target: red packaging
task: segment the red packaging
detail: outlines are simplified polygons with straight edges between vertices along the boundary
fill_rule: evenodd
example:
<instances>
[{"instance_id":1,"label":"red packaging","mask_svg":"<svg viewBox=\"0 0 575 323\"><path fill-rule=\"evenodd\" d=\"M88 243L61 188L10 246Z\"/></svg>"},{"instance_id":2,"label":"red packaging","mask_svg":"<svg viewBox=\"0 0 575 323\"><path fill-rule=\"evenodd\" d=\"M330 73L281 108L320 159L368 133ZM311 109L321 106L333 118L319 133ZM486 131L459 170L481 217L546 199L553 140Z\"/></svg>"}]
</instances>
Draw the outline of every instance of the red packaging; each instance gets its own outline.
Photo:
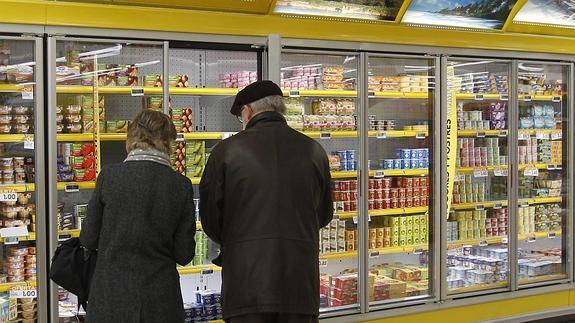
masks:
<instances>
[{"instance_id":1,"label":"red packaging","mask_svg":"<svg viewBox=\"0 0 575 323\"><path fill-rule=\"evenodd\" d=\"M406 206L406 199L404 198L400 198L399 201L399 208L405 208Z\"/></svg>"},{"instance_id":2,"label":"red packaging","mask_svg":"<svg viewBox=\"0 0 575 323\"><path fill-rule=\"evenodd\" d=\"M406 188L399 188L399 198L405 198L406 196Z\"/></svg>"},{"instance_id":3,"label":"red packaging","mask_svg":"<svg viewBox=\"0 0 575 323\"><path fill-rule=\"evenodd\" d=\"M399 198L392 198L391 201L391 208L394 209L399 208Z\"/></svg>"},{"instance_id":4,"label":"red packaging","mask_svg":"<svg viewBox=\"0 0 575 323\"><path fill-rule=\"evenodd\" d=\"M341 181L335 181L334 184L334 191L342 191L341 185Z\"/></svg>"},{"instance_id":5,"label":"red packaging","mask_svg":"<svg viewBox=\"0 0 575 323\"><path fill-rule=\"evenodd\" d=\"M413 198L411 197L407 197L405 200L405 207L410 208L414 206L413 203Z\"/></svg>"},{"instance_id":6,"label":"red packaging","mask_svg":"<svg viewBox=\"0 0 575 323\"><path fill-rule=\"evenodd\" d=\"M349 192L341 192L340 194L342 202L343 201L351 201L351 192L347 191Z\"/></svg>"},{"instance_id":7,"label":"red packaging","mask_svg":"<svg viewBox=\"0 0 575 323\"><path fill-rule=\"evenodd\" d=\"M406 197L406 198L410 198L413 197L413 188L407 188L405 189Z\"/></svg>"},{"instance_id":8,"label":"red packaging","mask_svg":"<svg viewBox=\"0 0 575 323\"><path fill-rule=\"evenodd\" d=\"M412 178L413 183L413 187L417 187L421 185L420 182L420 178L418 177L414 177L416 178Z\"/></svg>"},{"instance_id":9,"label":"red packaging","mask_svg":"<svg viewBox=\"0 0 575 323\"><path fill-rule=\"evenodd\" d=\"M349 190L352 191L357 191L357 180L353 180L348 182Z\"/></svg>"},{"instance_id":10,"label":"red packaging","mask_svg":"<svg viewBox=\"0 0 575 323\"><path fill-rule=\"evenodd\" d=\"M353 211L357 211L357 201L354 200L349 203L351 203L350 207L350 211L355 212Z\"/></svg>"},{"instance_id":11,"label":"red packaging","mask_svg":"<svg viewBox=\"0 0 575 323\"><path fill-rule=\"evenodd\" d=\"M383 179L375 179L375 189L378 189L379 190L383 188Z\"/></svg>"},{"instance_id":12,"label":"red packaging","mask_svg":"<svg viewBox=\"0 0 575 323\"><path fill-rule=\"evenodd\" d=\"M384 203L383 200L379 199L375 201L375 209L381 209L385 208L383 206Z\"/></svg>"},{"instance_id":13,"label":"red packaging","mask_svg":"<svg viewBox=\"0 0 575 323\"><path fill-rule=\"evenodd\" d=\"M416 197L420 197L421 195L421 189L419 187L415 187L412 189L413 195L411 196Z\"/></svg>"},{"instance_id":14,"label":"red packaging","mask_svg":"<svg viewBox=\"0 0 575 323\"><path fill-rule=\"evenodd\" d=\"M421 200L421 206L429 206L429 197L422 197Z\"/></svg>"},{"instance_id":15,"label":"red packaging","mask_svg":"<svg viewBox=\"0 0 575 323\"><path fill-rule=\"evenodd\" d=\"M376 195L376 191L374 189L370 189L368 192L368 200L374 200Z\"/></svg>"},{"instance_id":16,"label":"red packaging","mask_svg":"<svg viewBox=\"0 0 575 323\"><path fill-rule=\"evenodd\" d=\"M391 199L389 198L385 199L383 199L383 202L382 209L390 209L391 207Z\"/></svg>"},{"instance_id":17,"label":"red packaging","mask_svg":"<svg viewBox=\"0 0 575 323\"><path fill-rule=\"evenodd\" d=\"M370 179L368 183L369 183L368 186L369 190L375 189L375 181L374 179Z\"/></svg>"},{"instance_id":18,"label":"red packaging","mask_svg":"<svg viewBox=\"0 0 575 323\"><path fill-rule=\"evenodd\" d=\"M419 207L421 204L420 197L413 197L412 199L413 207Z\"/></svg>"},{"instance_id":19,"label":"red packaging","mask_svg":"<svg viewBox=\"0 0 575 323\"><path fill-rule=\"evenodd\" d=\"M391 198L391 193L390 189L386 189L388 188L382 190L382 197L383 199L387 199Z\"/></svg>"},{"instance_id":20,"label":"red packaging","mask_svg":"<svg viewBox=\"0 0 575 323\"><path fill-rule=\"evenodd\" d=\"M332 197L333 201L341 201L341 192L339 191L333 191L332 193Z\"/></svg>"},{"instance_id":21,"label":"red packaging","mask_svg":"<svg viewBox=\"0 0 575 323\"><path fill-rule=\"evenodd\" d=\"M382 180L381 178L382 184L382 188L391 188L392 186L392 178L383 178Z\"/></svg>"},{"instance_id":22,"label":"red packaging","mask_svg":"<svg viewBox=\"0 0 575 323\"><path fill-rule=\"evenodd\" d=\"M404 178L403 179L403 187L410 188L414 187L413 186L413 178L406 177Z\"/></svg>"},{"instance_id":23,"label":"red packaging","mask_svg":"<svg viewBox=\"0 0 575 323\"><path fill-rule=\"evenodd\" d=\"M399 198L399 189L397 188L391 188L390 190L391 194L391 198Z\"/></svg>"},{"instance_id":24,"label":"red packaging","mask_svg":"<svg viewBox=\"0 0 575 323\"><path fill-rule=\"evenodd\" d=\"M340 289L351 290L357 290L357 275L355 274L346 274L338 276L332 278L332 283L333 287Z\"/></svg>"},{"instance_id":25,"label":"red packaging","mask_svg":"<svg viewBox=\"0 0 575 323\"><path fill-rule=\"evenodd\" d=\"M375 194L375 200L380 200L384 198L383 195L383 191L380 189L376 189Z\"/></svg>"},{"instance_id":26,"label":"red packaging","mask_svg":"<svg viewBox=\"0 0 575 323\"><path fill-rule=\"evenodd\" d=\"M351 201L357 201L357 193L356 191L352 191L350 192L351 196Z\"/></svg>"},{"instance_id":27,"label":"red packaging","mask_svg":"<svg viewBox=\"0 0 575 323\"><path fill-rule=\"evenodd\" d=\"M428 188L426 187L421 187L421 197L428 197Z\"/></svg>"},{"instance_id":28,"label":"red packaging","mask_svg":"<svg viewBox=\"0 0 575 323\"><path fill-rule=\"evenodd\" d=\"M344 210L344 202L340 201L336 202L335 203L335 207L337 212L343 212Z\"/></svg>"},{"instance_id":29,"label":"red packaging","mask_svg":"<svg viewBox=\"0 0 575 323\"><path fill-rule=\"evenodd\" d=\"M373 210L375 205L375 200L369 200L368 203L368 208L369 210Z\"/></svg>"},{"instance_id":30,"label":"red packaging","mask_svg":"<svg viewBox=\"0 0 575 323\"><path fill-rule=\"evenodd\" d=\"M340 190L343 191L348 191L350 190L349 183L351 181L341 181L340 184Z\"/></svg>"},{"instance_id":31,"label":"red packaging","mask_svg":"<svg viewBox=\"0 0 575 323\"><path fill-rule=\"evenodd\" d=\"M344 212L351 212L351 203L350 201L346 201L342 203L344 203Z\"/></svg>"},{"instance_id":32,"label":"red packaging","mask_svg":"<svg viewBox=\"0 0 575 323\"><path fill-rule=\"evenodd\" d=\"M428 178L427 176L425 177L420 177L420 186L427 187L428 185Z\"/></svg>"}]
</instances>

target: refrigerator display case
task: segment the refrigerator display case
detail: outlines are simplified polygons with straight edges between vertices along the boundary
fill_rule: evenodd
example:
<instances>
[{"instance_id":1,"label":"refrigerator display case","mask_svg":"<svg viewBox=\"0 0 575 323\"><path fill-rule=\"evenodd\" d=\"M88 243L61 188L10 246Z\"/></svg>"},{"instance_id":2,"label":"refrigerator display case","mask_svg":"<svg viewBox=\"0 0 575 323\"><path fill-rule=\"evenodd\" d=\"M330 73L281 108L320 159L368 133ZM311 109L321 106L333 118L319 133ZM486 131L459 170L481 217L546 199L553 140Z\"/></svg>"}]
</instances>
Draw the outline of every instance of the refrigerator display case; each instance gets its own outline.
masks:
<instances>
[{"instance_id":1,"label":"refrigerator display case","mask_svg":"<svg viewBox=\"0 0 575 323\"><path fill-rule=\"evenodd\" d=\"M483 292L509 288L510 284L509 247L509 169L510 165L509 134L509 117L510 103L509 96L511 63L504 61L495 61L487 59L450 59L447 63L447 120L448 134L445 139L447 143L447 215L446 229L447 251L443 256L447 258L446 281L448 295Z\"/></svg>"},{"instance_id":2,"label":"refrigerator display case","mask_svg":"<svg viewBox=\"0 0 575 323\"><path fill-rule=\"evenodd\" d=\"M44 221L45 199L43 183L44 175L44 151L43 142L44 120L42 86L43 76L38 66L42 66L42 39L18 37L0 37L0 215L0 262L2 266L0 270L0 322L41 319L46 307L46 271L45 264L47 260L43 247L45 243Z\"/></svg>"},{"instance_id":3,"label":"refrigerator display case","mask_svg":"<svg viewBox=\"0 0 575 323\"><path fill-rule=\"evenodd\" d=\"M359 106L357 87L359 56L351 53L290 51L286 49L281 55L281 87L286 97L287 114L286 118L290 126L315 139L322 145L329 157L333 183L334 219L329 225L320 230L319 248L320 286L320 313L358 307L358 243L359 239L358 224L358 171L361 164L359 157L359 139L357 125Z\"/></svg>"},{"instance_id":4,"label":"refrigerator display case","mask_svg":"<svg viewBox=\"0 0 575 323\"><path fill-rule=\"evenodd\" d=\"M569 65L533 62L518 62L518 87L517 99L518 103L517 162L518 166L516 173L518 180L517 238L518 242L517 247L518 284L522 286L536 283L568 279L568 264L567 259L569 251L567 238L568 218L572 217L569 205L571 197L568 163L568 153L572 148L567 145L569 136L569 125L571 82Z\"/></svg>"},{"instance_id":5,"label":"refrigerator display case","mask_svg":"<svg viewBox=\"0 0 575 323\"><path fill-rule=\"evenodd\" d=\"M368 56L367 84L368 90L368 159L369 171L368 194L369 225L368 234L369 262L368 295L372 305L430 297L433 293L430 276L433 270L432 236L430 230L433 226L434 203L430 170L433 166L433 119L436 96L435 92L436 62L435 58L386 57Z\"/></svg>"}]
</instances>

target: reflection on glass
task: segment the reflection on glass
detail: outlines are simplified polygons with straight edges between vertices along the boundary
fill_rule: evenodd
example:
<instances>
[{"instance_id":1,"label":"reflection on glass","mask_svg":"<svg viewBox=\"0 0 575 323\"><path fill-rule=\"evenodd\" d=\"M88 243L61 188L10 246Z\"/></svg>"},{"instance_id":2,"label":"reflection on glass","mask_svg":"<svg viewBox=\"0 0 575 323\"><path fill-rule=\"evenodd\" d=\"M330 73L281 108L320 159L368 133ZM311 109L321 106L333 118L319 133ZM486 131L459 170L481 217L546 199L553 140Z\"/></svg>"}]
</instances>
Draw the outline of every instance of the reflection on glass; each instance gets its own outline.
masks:
<instances>
[{"instance_id":1,"label":"reflection on glass","mask_svg":"<svg viewBox=\"0 0 575 323\"><path fill-rule=\"evenodd\" d=\"M450 294L478 291L508 286L508 248L507 244L509 212L507 208L509 155L508 150L508 82L509 64L489 61L450 61L448 67L449 113L452 126L456 125L457 131L448 138L449 143L456 147L453 156L449 157L448 166L450 180L449 187L450 201L447 228L448 251L447 256L448 269L447 278L448 290Z\"/></svg>"},{"instance_id":2,"label":"reflection on glass","mask_svg":"<svg viewBox=\"0 0 575 323\"><path fill-rule=\"evenodd\" d=\"M369 231L370 271L368 291L371 302L383 302L411 297L425 296L431 293L429 275L431 270L430 253L430 231L432 215L429 210L431 191L429 172L431 151L430 128L432 121L435 84L435 67L433 61L423 59L395 58L378 58L374 57L369 59L368 88L370 92L369 109L369 163L370 174L368 198L370 220Z\"/></svg>"},{"instance_id":3,"label":"reflection on glass","mask_svg":"<svg viewBox=\"0 0 575 323\"><path fill-rule=\"evenodd\" d=\"M418 0L414 0L411 4L402 21L406 23L429 25L448 26L472 28L487 29L500 29L505 22L511 10L515 4L517 0L457 0L453 1L445 0L434 1Z\"/></svg>"},{"instance_id":4,"label":"reflection on glass","mask_svg":"<svg viewBox=\"0 0 575 323\"><path fill-rule=\"evenodd\" d=\"M569 26L575 26L575 1L571 0L528 0L515 17L514 22L545 24Z\"/></svg>"},{"instance_id":5,"label":"reflection on glass","mask_svg":"<svg viewBox=\"0 0 575 323\"><path fill-rule=\"evenodd\" d=\"M565 151L567 122L566 118L567 104L567 88L568 70L567 66L519 63L519 130L518 137L519 181L518 238L519 270L518 277L521 284L557 279L565 277L566 264L565 259L565 231L567 214L565 197L568 193L567 188L566 172L563 165L566 158Z\"/></svg>"},{"instance_id":6,"label":"reflection on glass","mask_svg":"<svg viewBox=\"0 0 575 323\"><path fill-rule=\"evenodd\" d=\"M374 1L358 0L347 1L341 0L279 0L274 10L276 13L319 16L324 16L376 20L395 20L403 1L399 0L378 0Z\"/></svg>"}]
</instances>

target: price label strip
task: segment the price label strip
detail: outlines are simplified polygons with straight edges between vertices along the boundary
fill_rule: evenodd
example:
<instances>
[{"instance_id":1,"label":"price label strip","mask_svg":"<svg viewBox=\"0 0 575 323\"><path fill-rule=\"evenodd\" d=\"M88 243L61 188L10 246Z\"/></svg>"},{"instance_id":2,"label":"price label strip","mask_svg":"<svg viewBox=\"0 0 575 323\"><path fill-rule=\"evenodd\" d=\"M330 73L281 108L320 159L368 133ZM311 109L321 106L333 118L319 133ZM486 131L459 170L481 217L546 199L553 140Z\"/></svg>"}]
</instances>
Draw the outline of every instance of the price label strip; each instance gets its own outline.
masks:
<instances>
[{"instance_id":1,"label":"price label strip","mask_svg":"<svg viewBox=\"0 0 575 323\"><path fill-rule=\"evenodd\" d=\"M75 193L80 191L80 188L78 184L67 184L65 187L65 192L68 193Z\"/></svg>"},{"instance_id":2,"label":"price label strip","mask_svg":"<svg viewBox=\"0 0 575 323\"><path fill-rule=\"evenodd\" d=\"M289 92L289 97L297 98L300 97L300 92L296 90L293 90Z\"/></svg>"},{"instance_id":3,"label":"price label strip","mask_svg":"<svg viewBox=\"0 0 575 323\"><path fill-rule=\"evenodd\" d=\"M182 133L178 133L177 136L176 140L177 142L181 142L185 141L184 134Z\"/></svg>"},{"instance_id":4,"label":"price label strip","mask_svg":"<svg viewBox=\"0 0 575 323\"><path fill-rule=\"evenodd\" d=\"M135 97L139 97L144 96L144 89L142 88L132 88L131 91L131 96Z\"/></svg>"},{"instance_id":5,"label":"price label strip","mask_svg":"<svg viewBox=\"0 0 575 323\"><path fill-rule=\"evenodd\" d=\"M501 137L506 137L508 135L508 131L506 130L501 130L498 132L498 136Z\"/></svg>"},{"instance_id":6,"label":"price label strip","mask_svg":"<svg viewBox=\"0 0 575 323\"><path fill-rule=\"evenodd\" d=\"M19 244L20 240L19 241L19 237L7 237L5 238L4 239L4 244L7 245L14 245Z\"/></svg>"},{"instance_id":7,"label":"price label strip","mask_svg":"<svg viewBox=\"0 0 575 323\"><path fill-rule=\"evenodd\" d=\"M548 140L549 138L549 133L541 132L536 132L536 139L543 140Z\"/></svg>"},{"instance_id":8,"label":"price label strip","mask_svg":"<svg viewBox=\"0 0 575 323\"><path fill-rule=\"evenodd\" d=\"M520 132L518 135L518 139L521 140L528 140L530 139L530 135L529 134L524 132Z\"/></svg>"},{"instance_id":9,"label":"price label strip","mask_svg":"<svg viewBox=\"0 0 575 323\"><path fill-rule=\"evenodd\" d=\"M417 249L414 249L413 254L418 255L424 254L423 253L423 249L419 248L415 248Z\"/></svg>"},{"instance_id":10,"label":"price label strip","mask_svg":"<svg viewBox=\"0 0 575 323\"><path fill-rule=\"evenodd\" d=\"M460 174L455 176L455 181L457 182L461 182L465 181L465 175Z\"/></svg>"},{"instance_id":11,"label":"price label strip","mask_svg":"<svg viewBox=\"0 0 575 323\"><path fill-rule=\"evenodd\" d=\"M534 236L530 236L526 239L528 240L526 241L531 243L536 241L536 237Z\"/></svg>"},{"instance_id":12,"label":"price label strip","mask_svg":"<svg viewBox=\"0 0 575 323\"><path fill-rule=\"evenodd\" d=\"M554 232L549 232L548 234L548 238L551 239L555 239L556 237L556 233Z\"/></svg>"},{"instance_id":13,"label":"price label strip","mask_svg":"<svg viewBox=\"0 0 575 323\"><path fill-rule=\"evenodd\" d=\"M539 175L539 170L537 168L529 167L531 168L526 168L524 171L524 176L534 177L538 177Z\"/></svg>"},{"instance_id":14,"label":"price label strip","mask_svg":"<svg viewBox=\"0 0 575 323\"><path fill-rule=\"evenodd\" d=\"M369 256L371 259L378 258L379 258L380 254L380 252L378 251L371 251Z\"/></svg>"},{"instance_id":15,"label":"price label strip","mask_svg":"<svg viewBox=\"0 0 575 323\"><path fill-rule=\"evenodd\" d=\"M68 233L62 233L64 234L59 234L58 237L58 241L60 242L65 241L73 237L72 236L72 235Z\"/></svg>"},{"instance_id":16,"label":"price label strip","mask_svg":"<svg viewBox=\"0 0 575 323\"><path fill-rule=\"evenodd\" d=\"M558 140L562 139L562 132L560 131L555 131L551 133L551 140Z\"/></svg>"},{"instance_id":17,"label":"price label strip","mask_svg":"<svg viewBox=\"0 0 575 323\"><path fill-rule=\"evenodd\" d=\"M477 101L483 101L484 99L484 95L482 94L476 94L474 99Z\"/></svg>"},{"instance_id":18,"label":"price label strip","mask_svg":"<svg viewBox=\"0 0 575 323\"><path fill-rule=\"evenodd\" d=\"M320 133L320 139L325 140L330 140L332 138L331 133L327 132L324 132Z\"/></svg>"},{"instance_id":19,"label":"price label strip","mask_svg":"<svg viewBox=\"0 0 575 323\"><path fill-rule=\"evenodd\" d=\"M389 136L387 136L387 132L383 131L379 131L377 134L376 138L381 139L385 139Z\"/></svg>"},{"instance_id":20,"label":"price label strip","mask_svg":"<svg viewBox=\"0 0 575 323\"><path fill-rule=\"evenodd\" d=\"M500 100L504 101L508 101L509 99L509 98L508 94L500 94Z\"/></svg>"},{"instance_id":21,"label":"price label strip","mask_svg":"<svg viewBox=\"0 0 575 323\"><path fill-rule=\"evenodd\" d=\"M523 97L523 101L528 102L532 101L532 96L530 95L526 95Z\"/></svg>"},{"instance_id":22,"label":"price label strip","mask_svg":"<svg viewBox=\"0 0 575 323\"><path fill-rule=\"evenodd\" d=\"M478 245L481 247L485 247L489 245L487 241L486 240L483 240L479 241Z\"/></svg>"},{"instance_id":23,"label":"price label strip","mask_svg":"<svg viewBox=\"0 0 575 323\"><path fill-rule=\"evenodd\" d=\"M501 202L498 202L494 203L493 209L502 209L503 205Z\"/></svg>"},{"instance_id":24,"label":"price label strip","mask_svg":"<svg viewBox=\"0 0 575 323\"><path fill-rule=\"evenodd\" d=\"M34 136L32 135L25 135L24 140L24 149L33 150L35 146L34 145Z\"/></svg>"},{"instance_id":25,"label":"price label strip","mask_svg":"<svg viewBox=\"0 0 575 323\"><path fill-rule=\"evenodd\" d=\"M551 101L556 103L561 102L561 97L559 96L555 96L551 99L553 100Z\"/></svg>"},{"instance_id":26,"label":"price label strip","mask_svg":"<svg viewBox=\"0 0 575 323\"><path fill-rule=\"evenodd\" d=\"M474 176L475 178L479 178L488 177L488 170L484 169L478 169L474 170Z\"/></svg>"},{"instance_id":27,"label":"price label strip","mask_svg":"<svg viewBox=\"0 0 575 323\"><path fill-rule=\"evenodd\" d=\"M12 288L9 293L9 297L12 299L20 299L27 298L25 299L37 298L37 291L35 288L27 286L19 286Z\"/></svg>"},{"instance_id":28,"label":"price label strip","mask_svg":"<svg viewBox=\"0 0 575 323\"><path fill-rule=\"evenodd\" d=\"M375 98L376 96L375 92L373 91L369 91L368 94L368 98Z\"/></svg>"},{"instance_id":29,"label":"price label strip","mask_svg":"<svg viewBox=\"0 0 575 323\"><path fill-rule=\"evenodd\" d=\"M327 267L328 263L328 260L326 259L319 259L319 267Z\"/></svg>"},{"instance_id":30,"label":"price label strip","mask_svg":"<svg viewBox=\"0 0 575 323\"><path fill-rule=\"evenodd\" d=\"M17 193L14 191L3 191L5 192L0 192L0 202L16 202L17 200Z\"/></svg>"},{"instance_id":31,"label":"price label strip","mask_svg":"<svg viewBox=\"0 0 575 323\"><path fill-rule=\"evenodd\" d=\"M33 87L23 87L21 91L22 99L25 100L34 100L34 96Z\"/></svg>"},{"instance_id":32,"label":"price label strip","mask_svg":"<svg viewBox=\"0 0 575 323\"><path fill-rule=\"evenodd\" d=\"M501 243L506 244L508 243L508 237L502 237L501 239Z\"/></svg>"},{"instance_id":33,"label":"price label strip","mask_svg":"<svg viewBox=\"0 0 575 323\"><path fill-rule=\"evenodd\" d=\"M374 177L377 178L381 178L385 177L385 172L382 170L379 170L375 171Z\"/></svg>"},{"instance_id":34,"label":"price label strip","mask_svg":"<svg viewBox=\"0 0 575 323\"><path fill-rule=\"evenodd\" d=\"M416 135L416 139L425 139L426 137L426 133L417 133Z\"/></svg>"},{"instance_id":35,"label":"price label strip","mask_svg":"<svg viewBox=\"0 0 575 323\"><path fill-rule=\"evenodd\" d=\"M495 169L494 172L494 176L499 177L507 177L508 175L508 170L506 169Z\"/></svg>"},{"instance_id":36,"label":"price label strip","mask_svg":"<svg viewBox=\"0 0 575 323\"><path fill-rule=\"evenodd\" d=\"M483 131L478 131L476 135L477 138L484 138L486 137L486 133Z\"/></svg>"},{"instance_id":37,"label":"price label strip","mask_svg":"<svg viewBox=\"0 0 575 323\"><path fill-rule=\"evenodd\" d=\"M475 207L476 210L480 211L485 209L485 206L482 204L477 204Z\"/></svg>"}]
</instances>

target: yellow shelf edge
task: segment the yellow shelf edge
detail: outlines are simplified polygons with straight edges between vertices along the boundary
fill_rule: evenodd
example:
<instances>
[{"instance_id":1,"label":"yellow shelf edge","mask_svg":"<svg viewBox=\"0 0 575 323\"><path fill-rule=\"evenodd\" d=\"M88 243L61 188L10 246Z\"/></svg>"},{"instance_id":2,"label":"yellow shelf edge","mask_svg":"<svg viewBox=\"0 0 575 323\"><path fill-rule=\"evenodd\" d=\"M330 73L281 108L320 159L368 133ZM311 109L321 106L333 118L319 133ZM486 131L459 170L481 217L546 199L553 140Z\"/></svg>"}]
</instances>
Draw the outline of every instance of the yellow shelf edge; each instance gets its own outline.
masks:
<instances>
[{"instance_id":1,"label":"yellow shelf edge","mask_svg":"<svg viewBox=\"0 0 575 323\"><path fill-rule=\"evenodd\" d=\"M0 136L0 142L8 142L12 143L17 142L22 142L26 139L24 138L28 135L20 134L3 134L1 135ZM32 136L34 135L32 134L31 134Z\"/></svg>"},{"instance_id":2,"label":"yellow shelf edge","mask_svg":"<svg viewBox=\"0 0 575 323\"><path fill-rule=\"evenodd\" d=\"M492 208L497 203L501 203L502 206L507 206L507 200L502 200L498 201L490 201L480 202L470 203L452 204L451 208L455 210L463 210L474 209L478 206L482 206L485 208Z\"/></svg>"},{"instance_id":3,"label":"yellow shelf edge","mask_svg":"<svg viewBox=\"0 0 575 323\"><path fill-rule=\"evenodd\" d=\"M369 249L369 252L379 252L380 255L413 252L417 250L428 250L430 246L426 243L424 244L408 245L404 246L388 247L372 249ZM334 253L322 254L319 255L319 259L325 260L338 259L346 259L353 258L358 256L358 250L354 251L350 251Z\"/></svg>"},{"instance_id":4,"label":"yellow shelf edge","mask_svg":"<svg viewBox=\"0 0 575 323\"><path fill-rule=\"evenodd\" d=\"M199 95L226 96L237 95L240 89L226 88L177 88L171 87L173 88L169 88L169 94L174 95Z\"/></svg>"},{"instance_id":5,"label":"yellow shelf edge","mask_svg":"<svg viewBox=\"0 0 575 323\"><path fill-rule=\"evenodd\" d=\"M36 239L36 232L29 232L28 235L24 236L19 236L19 241L35 241ZM2 243L6 240L5 239L4 237L0 237L0 243Z\"/></svg>"},{"instance_id":6,"label":"yellow shelf edge","mask_svg":"<svg viewBox=\"0 0 575 323\"><path fill-rule=\"evenodd\" d=\"M358 172L354 171L332 171L331 174L331 178L334 179L335 179L356 178L358 176Z\"/></svg>"},{"instance_id":7,"label":"yellow shelf edge","mask_svg":"<svg viewBox=\"0 0 575 323\"><path fill-rule=\"evenodd\" d=\"M174 95L211 95L215 96L222 95L236 95L239 91L239 89L216 88L169 88L169 94ZM132 89L143 89L145 94L154 95L160 95L164 92L162 87L148 87L136 86L132 87L110 86L102 86L97 88L100 94L131 94ZM56 91L57 93L68 94L89 94L93 93L94 89L92 86L57 86Z\"/></svg>"},{"instance_id":8,"label":"yellow shelf edge","mask_svg":"<svg viewBox=\"0 0 575 323\"><path fill-rule=\"evenodd\" d=\"M448 295L465 293L493 289L501 288L509 286L507 281L502 281L504 282L499 282L491 284L485 284L473 286L465 287L457 289L448 290Z\"/></svg>"},{"instance_id":9,"label":"yellow shelf edge","mask_svg":"<svg viewBox=\"0 0 575 323\"><path fill-rule=\"evenodd\" d=\"M27 282L22 282L6 283L0 284L0 292L7 292L14 287L21 286L27 286L36 287L37 284L36 281L25 281Z\"/></svg>"},{"instance_id":10,"label":"yellow shelf edge","mask_svg":"<svg viewBox=\"0 0 575 323\"><path fill-rule=\"evenodd\" d=\"M539 198L527 198L519 199L519 203L524 203L526 202L531 205L532 204L540 204L555 203L559 203L562 201L562 197L541 197Z\"/></svg>"},{"instance_id":11,"label":"yellow shelf edge","mask_svg":"<svg viewBox=\"0 0 575 323\"><path fill-rule=\"evenodd\" d=\"M221 132L193 132L191 133L183 133L184 140L185 139L196 139L201 140L199 139L208 140L212 139L215 140L221 140L225 134Z\"/></svg>"},{"instance_id":12,"label":"yellow shelf edge","mask_svg":"<svg viewBox=\"0 0 575 323\"><path fill-rule=\"evenodd\" d=\"M562 129L519 129L519 133L524 134L534 135L538 133L550 134L556 132L561 133L562 131Z\"/></svg>"},{"instance_id":13,"label":"yellow shelf edge","mask_svg":"<svg viewBox=\"0 0 575 323\"><path fill-rule=\"evenodd\" d=\"M79 237L80 235L80 230L75 229L73 230L68 230L58 231L58 235L64 235L68 234L72 236L70 237Z\"/></svg>"},{"instance_id":14,"label":"yellow shelf edge","mask_svg":"<svg viewBox=\"0 0 575 323\"><path fill-rule=\"evenodd\" d=\"M382 134L386 134L384 135L389 138L416 137L419 135L423 135L426 137L430 136L428 131L403 130L393 130L377 131L373 131L373 130L368 132L369 137L374 137L376 138L382 136Z\"/></svg>"},{"instance_id":15,"label":"yellow shelf edge","mask_svg":"<svg viewBox=\"0 0 575 323\"><path fill-rule=\"evenodd\" d=\"M375 98L379 98L400 99L428 99L430 96L429 92L371 92L373 93Z\"/></svg>"},{"instance_id":16,"label":"yellow shelf edge","mask_svg":"<svg viewBox=\"0 0 575 323\"><path fill-rule=\"evenodd\" d=\"M0 84L0 92L17 92L17 93L22 91L22 87L16 84Z\"/></svg>"},{"instance_id":17,"label":"yellow shelf edge","mask_svg":"<svg viewBox=\"0 0 575 323\"><path fill-rule=\"evenodd\" d=\"M96 185L96 183L94 182L58 182L57 185L57 189L60 190L65 190L68 185L78 185L79 189L94 189Z\"/></svg>"},{"instance_id":18,"label":"yellow shelf edge","mask_svg":"<svg viewBox=\"0 0 575 323\"><path fill-rule=\"evenodd\" d=\"M183 267L177 268L177 269L180 275L192 274L196 274L200 273L205 270L212 270L215 272L221 271L221 267L220 267L213 265L203 265L199 266L187 267Z\"/></svg>"},{"instance_id":19,"label":"yellow shelf edge","mask_svg":"<svg viewBox=\"0 0 575 323\"><path fill-rule=\"evenodd\" d=\"M9 192L13 191L19 193L30 192L34 192L35 190L35 184L33 183L28 183L24 184L0 184L0 191L3 192Z\"/></svg>"},{"instance_id":20,"label":"yellow shelf edge","mask_svg":"<svg viewBox=\"0 0 575 323\"><path fill-rule=\"evenodd\" d=\"M60 142L66 142L71 141L69 142L76 141L93 141L94 139L94 134L90 133L85 133L87 134L57 134L57 141Z\"/></svg>"},{"instance_id":21,"label":"yellow shelf edge","mask_svg":"<svg viewBox=\"0 0 575 323\"><path fill-rule=\"evenodd\" d=\"M103 141L123 141L127 140L127 134L125 133L101 133L100 135L100 139Z\"/></svg>"},{"instance_id":22,"label":"yellow shelf edge","mask_svg":"<svg viewBox=\"0 0 575 323\"><path fill-rule=\"evenodd\" d=\"M414 207L410 208L400 208L394 209L374 210L370 210L368 214L372 217L380 216L395 215L414 214L419 213L423 213L428 212L428 207Z\"/></svg>"},{"instance_id":23,"label":"yellow shelf edge","mask_svg":"<svg viewBox=\"0 0 575 323\"><path fill-rule=\"evenodd\" d=\"M351 251L347 252L339 252L335 253L321 254L319 255L319 259L324 260L340 259L344 259L353 258L358 256L358 251Z\"/></svg>"},{"instance_id":24,"label":"yellow shelf edge","mask_svg":"<svg viewBox=\"0 0 575 323\"><path fill-rule=\"evenodd\" d=\"M528 284L540 282L556 280L564 279L568 276L565 274L552 274L550 275L538 276L536 277L519 279L519 284Z\"/></svg>"},{"instance_id":25,"label":"yellow shelf edge","mask_svg":"<svg viewBox=\"0 0 575 323\"><path fill-rule=\"evenodd\" d=\"M476 97L480 96L484 99L493 100L500 100L502 95L508 95L504 93L501 94L497 93L498 94L488 93L457 93L456 96L457 99L471 100L475 100L477 98Z\"/></svg>"},{"instance_id":26,"label":"yellow shelf edge","mask_svg":"<svg viewBox=\"0 0 575 323\"><path fill-rule=\"evenodd\" d=\"M357 216L357 212L339 212L334 214L334 218L343 219L351 219L356 216Z\"/></svg>"},{"instance_id":27,"label":"yellow shelf edge","mask_svg":"<svg viewBox=\"0 0 575 323\"><path fill-rule=\"evenodd\" d=\"M328 134L333 138L358 138L358 132L356 131L321 131L323 132L315 131L299 131L303 134L311 138L315 139L319 138L324 134Z\"/></svg>"},{"instance_id":28,"label":"yellow shelf edge","mask_svg":"<svg viewBox=\"0 0 575 323\"><path fill-rule=\"evenodd\" d=\"M429 173L429 169L427 168L423 168L419 169L414 169L394 170L390 170L370 171L368 176L373 177L375 176L382 171L384 176L409 176L428 175Z\"/></svg>"},{"instance_id":29,"label":"yellow shelf edge","mask_svg":"<svg viewBox=\"0 0 575 323\"><path fill-rule=\"evenodd\" d=\"M506 137L508 133L509 132L505 129L500 129L502 130L458 130L458 132L457 133L459 137L471 137L479 135L477 134L480 133L484 133L486 137L487 136L500 136L502 132L507 132Z\"/></svg>"},{"instance_id":30,"label":"yellow shelf edge","mask_svg":"<svg viewBox=\"0 0 575 323\"><path fill-rule=\"evenodd\" d=\"M297 96L304 97L347 97L354 98L358 95L357 91L349 90L283 90L284 96L295 97L299 97Z\"/></svg>"}]
</instances>

